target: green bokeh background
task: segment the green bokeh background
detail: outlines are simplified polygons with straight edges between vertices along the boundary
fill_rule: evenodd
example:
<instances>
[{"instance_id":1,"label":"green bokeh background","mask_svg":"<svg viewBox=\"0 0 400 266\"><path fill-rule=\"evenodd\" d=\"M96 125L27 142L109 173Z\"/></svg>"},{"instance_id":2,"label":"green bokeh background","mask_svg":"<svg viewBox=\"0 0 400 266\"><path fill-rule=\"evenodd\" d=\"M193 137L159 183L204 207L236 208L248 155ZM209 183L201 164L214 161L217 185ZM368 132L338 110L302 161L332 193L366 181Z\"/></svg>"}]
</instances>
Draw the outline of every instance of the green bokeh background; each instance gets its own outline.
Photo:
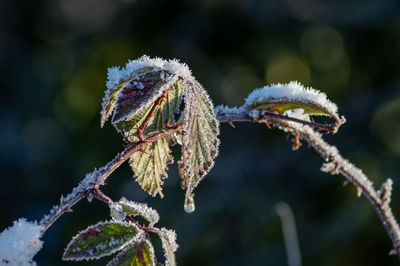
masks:
<instances>
[{"instance_id":1,"label":"green bokeh background","mask_svg":"<svg viewBox=\"0 0 400 266\"><path fill-rule=\"evenodd\" d=\"M86 173L105 164L124 147L121 138L109 123L101 130L99 113L105 86L107 67L124 65L128 59L134 59L144 54L166 58L177 58L189 65L197 79L205 86L215 104L240 105L251 90L273 82L296 80L325 92L339 107L339 112L349 120L336 135L326 136L327 141L337 146L343 155L362 169L378 187L388 177L394 180L393 212L400 218L400 6L397 0L356 0L342 1L296 0L275 1L247 0L158 1L142 0L98 0L0 1L0 140L0 196L1 230L20 217L38 220L82 179ZM179 247L177 254L178 265L288 265L280 221L274 207L277 202L284 201L290 205L295 217L304 265L399 265L398 258L388 255L391 243L372 208L364 198L357 198L355 187L342 185L344 178L319 172L322 161L316 153L305 145L294 153L284 133L257 124L238 124L235 129L222 124L220 154L214 167L197 189L196 212L187 215L183 209L184 193L180 188L176 165L169 168L169 176L164 185L165 198L151 198L134 182L128 165L123 165L109 179L104 192L116 200L123 196L132 200L148 203L159 211L161 218L160 225L177 230ZM44 248L35 258L39 265L103 265L107 259L91 263L60 262L63 249L75 233L89 225L109 218L107 206L99 202L82 201L50 228L44 237ZM155 242L158 255L162 259L159 242Z\"/></svg>"}]
</instances>

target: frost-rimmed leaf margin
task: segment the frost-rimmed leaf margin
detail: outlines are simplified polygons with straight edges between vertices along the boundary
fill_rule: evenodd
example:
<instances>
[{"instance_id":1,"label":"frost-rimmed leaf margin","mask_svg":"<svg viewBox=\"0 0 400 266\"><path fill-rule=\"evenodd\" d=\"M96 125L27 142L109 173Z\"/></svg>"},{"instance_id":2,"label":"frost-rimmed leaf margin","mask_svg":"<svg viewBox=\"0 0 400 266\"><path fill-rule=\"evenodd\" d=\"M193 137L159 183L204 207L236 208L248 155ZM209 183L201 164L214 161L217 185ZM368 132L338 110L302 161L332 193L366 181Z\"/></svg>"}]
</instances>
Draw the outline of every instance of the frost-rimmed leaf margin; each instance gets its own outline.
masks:
<instances>
[{"instance_id":1,"label":"frost-rimmed leaf margin","mask_svg":"<svg viewBox=\"0 0 400 266\"><path fill-rule=\"evenodd\" d=\"M123 87L119 94L115 104L112 121L113 125L117 125L121 121L128 121L147 107L151 106L166 90L178 81L179 77L163 70L153 68L153 70L145 73L127 83L127 86ZM138 97L134 103L132 97L144 91L146 92L139 99ZM144 87L140 89L132 89L131 84L133 82L133 86ZM144 88L149 84L143 84L144 81L150 83L149 88ZM152 80L148 78L153 78Z\"/></svg>"},{"instance_id":2,"label":"frost-rimmed leaf margin","mask_svg":"<svg viewBox=\"0 0 400 266\"><path fill-rule=\"evenodd\" d=\"M148 144L143 147L144 152L136 153L132 154L129 160L130 165L135 174L134 178L139 183L143 190L147 191L154 198L158 193L162 199L163 195L162 190L163 181L167 176L168 165L174 162L169 146L175 145L175 139L171 136L165 137ZM181 79L180 79L166 91L163 94L162 98L158 100L152 116L149 121L148 125L143 134L148 134L155 131L159 131L165 129L168 124L176 124L175 114L178 113L180 104L182 97L182 87L183 83ZM131 128L131 124L141 124L144 119L138 117L126 122ZM149 109L143 117L147 117L150 111ZM132 135L135 137L135 131Z\"/></svg>"},{"instance_id":3,"label":"frost-rimmed leaf margin","mask_svg":"<svg viewBox=\"0 0 400 266\"><path fill-rule=\"evenodd\" d=\"M147 204L130 201L123 197L120 201L112 203L110 206L110 213L112 218L117 221L121 221L125 219L125 217L129 215L131 216L135 216L139 215L149 222L150 227L157 223L160 220L158 212L154 209L148 206Z\"/></svg>"},{"instance_id":4,"label":"frost-rimmed leaf margin","mask_svg":"<svg viewBox=\"0 0 400 266\"><path fill-rule=\"evenodd\" d=\"M219 141L218 137L219 133L219 122L216 118L213 104L204 88L194 79L185 82L184 89L184 100L185 104L184 113L184 127L183 131L184 135L182 139L182 158L179 163L179 170L182 180L182 187L186 189L185 198L185 209L188 213L194 211L193 191L204 177L214 165L215 158L218 155Z\"/></svg>"},{"instance_id":5,"label":"frost-rimmed leaf margin","mask_svg":"<svg viewBox=\"0 0 400 266\"><path fill-rule=\"evenodd\" d=\"M74 261L91 260L98 259L105 256L108 256L123 249L131 243L136 241L141 238L143 233L140 228L136 225L132 223L120 221L103 221L93 225L89 226L74 236L65 249L62 259L66 261ZM128 229L132 230L128 236L132 236L129 238L125 238L127 236L126 232L125 232L119 236L123 239L120 241L115 239L116 235L110 234L109 239L103 240L98 239L98 243L92 243L96 246L92 247L89 243L89 246L85 248L81 248L78 244L84 244L85 241L89 242L88 238L94 235L94 241L98 235L101 231L102 227L113 226L113 225L121 228L125 228L129 233ZM98 251L99 246L105 249L107 244L111 244L112 246L109 250L105 251ZM97 251L100 254L96 254ZM75 251L73 250L75 247ZM91 249L95 248L95 250Z\"/></svg>"},{"instance_id":6,"label":"frost-rimmed leaf margin","mask_svg":"<svg viewBox=\"0 0 400 266\"><path fill-rule=\"evenodd\" d=\"M151 265L149 266L155 265L155 260L156 262L154 249L150 241L142 237L142 238L126 247L110 261L108 262L106 266L119 266L144 265ZM149 256L143 257L143 262L147 264L133 264L133 260L136 258L138 251L139 248L141 248L147 252ZM134 255L130 253L135 251Z\"/></svg>"},{"instance_id":7,"label":"frost-rimmed leaf margin","mask_svg":"<svg viewBox=\"0 0 400 266\"><path fill-rule=\"evenodd\" d=\"M174 230L170 230L165 228L161 228L158 234L161 240L165 258L166 258L166 262L165 265L172 266L176 266L175 253L179 246L176 242L176 234Z\"/></svg>"},{"instance_id":8,"label":"frost-rimmed leaf margin","mask_svg":"<svg viewBox=\"0 0 400 266\"><path fill-rule=\"evenodd\" d=\"M336 123L343 123L338 114L338 108L336 104L332 102L327 98L326 94L312 88L306 87L296 81L292 81L286 84L274 84L255 90L249 94L244 103L243 108L247 110L269 110L273 112L275 111L280 114L287 113L288 110L302 109L304 114L317 116L321 115L325 116L329 116L335 119Z\"/></svg>"},{"instance_id":9,"label":"frost-rimmed leaf margin","mask_svg":"<svg viewBox=\"0 0 400 266\"><path fill-rule=\"evenodd\" d=\"M118 96L122 89L129 81L138 76L147 72L157 70L164 70L169 72L184 79L192 79L192 73L188 66L176 59L166 60L159 58L151 58L145 55L135 60L129 60L125 67L112 67L108 68L108 75L106 85L107 89L104 96L103 101L101 115L101 125L102 127L111 114L115 106ZM155 102L150 100L147 102Z\"/></svg>"}]
</instances>

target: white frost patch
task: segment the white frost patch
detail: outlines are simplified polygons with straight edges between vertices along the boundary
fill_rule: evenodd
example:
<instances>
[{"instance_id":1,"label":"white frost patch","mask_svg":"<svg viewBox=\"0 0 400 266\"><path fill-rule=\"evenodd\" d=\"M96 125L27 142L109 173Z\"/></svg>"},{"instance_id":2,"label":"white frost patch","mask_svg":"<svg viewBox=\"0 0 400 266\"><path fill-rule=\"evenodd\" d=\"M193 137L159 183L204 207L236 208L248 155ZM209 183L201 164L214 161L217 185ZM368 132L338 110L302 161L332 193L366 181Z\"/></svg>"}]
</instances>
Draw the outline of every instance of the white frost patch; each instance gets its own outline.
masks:
<instances>
[{"instance_id":1,"label":"white frost patch","mask_svg":"<svg viewBox=\"0 0 400 266\"><path fill-rule=\"evenodd\" d=\"M166 257L166 261L165 265L170 266L175 266L176 264L175 257L175 253L179 246L176 242L176 235L175 231L166 229L167 228L161 228L159 235L161 239L162 243L162 246L164 250L164 256Z\"/></svg>"},{"instance_id":2,"label":"white frost patch","mask_svg":"<svg viewBox=\"0 0 400 266\"><path fill-rule=\"evenodd\" d=\"M128 200L124 198L123 198L117 203L113 203L110 207L110 214L113 219L118 220L124 220L127 215L131 215L133 213L134 215L138 215L142 217L150 223L149 227L150 226L152 226L159 221L159 215L156 210L152 209L154 208L149 207L145 204L133 202Z\"/></svg>"},{"instance_id":3,"label":"white frost patch","mask_svg":"<svg viewBox=\"0 0 400 266\"><path fill-rule=\"evenodd\" d=\"M218 106L214 108L216 114L240 114L247 111L242 107L232 107L221 105Z\"/></svg>"},{"instance_id":4,"label":"white frost patch","mask_svg":"<svg viewBox=\"0 0 400 266\"><path fill-rule=\"evenodd\" d=\"M256 103L265 101L276 102L283 100L290 100L302 102L307 103L311 103L316 104L327 110L328 112L337 116L337 112L338 108L336 104L327 99L326 94L312 88L307 88L302 85L296 81L293 81L287 84L273 84L270 86L266 86L262 88L254 90L247 98L244 105L245 108L250 107Z\"/></svg>"},{"instance_id":5,"label":"white frost patch","mask_svg":"<svg viewBox=\"0 0 400 266\"><path fill-rule=\"evenodd\" d=\"M187 65L183 63L181 63L176 59L168 60L164 60L160 58L151 58L145 55L135 60L131 60L122 68L118 67L114 67L108 68L108 79L106 85L108 89L114 88L120 81L125 79L131 75L131 74L140 69L150 67L154 67L168 71L186 80L191 80L193 79L191 71Z\"/></svg>"},{"instance_id":6,"label":"white frost patch","mask_svg":"<svg viewBox=\"0 0 400 266\"><path fill-rule=\"evenodd\" d=\"M39 251L42 247L43 242L39 239L41 235L40 232L41 228L42 227L35 222L29 222L24 218L22 218L14 222L13 226L9 227L2 232L0 236L0 265L37 265L32 259Z\"/></svg>"}]
</instances>

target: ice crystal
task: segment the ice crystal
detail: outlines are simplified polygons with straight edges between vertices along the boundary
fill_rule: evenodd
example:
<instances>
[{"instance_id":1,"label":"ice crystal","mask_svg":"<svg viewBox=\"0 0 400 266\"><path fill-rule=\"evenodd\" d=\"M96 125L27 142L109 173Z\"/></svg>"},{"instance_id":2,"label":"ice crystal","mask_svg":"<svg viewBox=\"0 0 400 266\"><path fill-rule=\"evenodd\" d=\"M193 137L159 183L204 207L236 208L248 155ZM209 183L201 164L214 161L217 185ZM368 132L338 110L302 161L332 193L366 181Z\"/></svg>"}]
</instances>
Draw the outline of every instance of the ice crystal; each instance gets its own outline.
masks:
<instances>
[{"instance_id":1,"label":"ice crystal","mask_svg":"<svg viewBox=\"0 0 400 266\"><path fill-rule=\"evenodd\" d=\"M192 79L192 74L189 68L186 64L180 62L176 59L170 60L166 60L159 58L151 58L145 55L135 60L130 60L124 68L116 67L112 67L108 69L108 79L106 85L108 89L112 88L128 77L137 70L145 68L157 68L166 70L185 79Z\"/></svg>"},{"instance_id":2,"label":"ice crystal","mask_svg":"<svg viewBox=\"0 0 400 266\"><path fill-rule=\"evenodd\" d=\"M161 228L159 235L162 242L162 246L164 250L164 255L166 259L166 265L169 266L175 266L176 264L175 257L175 253L178 247L179 247L176 242L176 235L175 231L166 229L167 228Z\"/></svg>"},{"instance_id":3,"label":"ice crystal","mask_svg":"<svg viewBox=\"0 0 400 266\"><path fill-rule=\"evenodd\" d=\"M159 221L159 215L156 210L150 207L149 207L145 204L133 202L128 200L124 198L123 198L117 203L113 203L110 207L111 211L111 215L114 219L119 220L123 220L127 215L131 215L134 216L138 215L142 217L150 223L150 225L153 225Z\"/></svg>"}]
</instances>

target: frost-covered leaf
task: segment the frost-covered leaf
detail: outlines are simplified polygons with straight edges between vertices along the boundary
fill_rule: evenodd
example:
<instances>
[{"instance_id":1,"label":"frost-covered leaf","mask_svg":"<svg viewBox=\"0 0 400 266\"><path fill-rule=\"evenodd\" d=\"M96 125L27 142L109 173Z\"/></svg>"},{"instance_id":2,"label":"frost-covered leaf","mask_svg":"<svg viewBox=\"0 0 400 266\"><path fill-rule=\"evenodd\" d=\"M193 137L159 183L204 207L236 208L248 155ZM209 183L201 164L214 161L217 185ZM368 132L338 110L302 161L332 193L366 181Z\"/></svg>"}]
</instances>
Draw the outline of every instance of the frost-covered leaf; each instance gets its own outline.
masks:
<instances>
[{"instance_id":1,"label":"frost-covered leaf","mask_svg":"<svg viewBox=\"0 0 400 266\"><path fill-rule=\"evenodd\" d=\"M162 246L164 250L164 254L166 259L166 265L171 266L175 266L176 264L175 257L175 253L178 247L177 243L176 242L176 235L175 231L166 229L167 228L161 228L160 233L158 234L162 242Z\"/></svg>"},{"instance_id":2,"label":"frost-covered leaf","mask_svg":"<svg viewBox=\"0 0 400 266\"><path fill-rule=\"evenodd\" d=\"M155 261L154 250L152 244L147 240L141 240L127 247L122 251L113 259L106 265L109 266L149 266L155 265Z\"/></svg>"},{"instance_id":3,"label":"frost-covered leaf","mask_svg":"<svg viewBox=\"0 0 400 266\"><path fill-rule=\"evenodd\" d=\"M129 162L135 174L136 180L146 192L155 197L158 192L162 198L163 196L161 187L163 183L162 179L168 177L166 172L168 164L173 163L173 158L169 146L174 143L174 137L170 137L162 138L143 147L144 152L135 152L130 158ZM175 122L174 114L178 111L180 100L182 81L178 81L170 88L164 99L156 108L144 133L146 134L152 132L161 130L166 127L168 122L173 123Z\"/></svg>"},{"instance_id":4,"label":"frost-covered leaf","mask_svg":"<svg viewBox=\"0 0 400 266\"><path fill-rule=\"evenodd\" d=\"M68 245L63 255L63 260L86 260L95 259L112 254L122 249L127 245L134 241L136 237L140 236L139 228L134 224L117 221L110 221L108 222L100 222L94 225L90 226L86 229L78 233L71 241Z\"/></svg>"},{"instance_id":5,"label":"frost-covered leaf","mask_svg":"<svg viewBox=\"0 0 400 266\"><path fill-rule=\"evenodd\" d=\"M243 107L248 110L265 110L273 112L278 112L279 114L283 114L290 110L298 109L302 109L304 114L313 115L323 115L333 117L336 121L340 121L337 111L337 105L327 99L326 95L323 93L311 88L306 88L297 82L291 82L287 84L276 84L259 89L254 90L247 98Z\"/></svg>"},{"instance_id":6,"label":"frost-covered leaf","mask_svg":"<svg viewBox=\"0 0 400 266\"><path fill-rule=\"evenodd\" d=\"M149 67L141 69L131 73L125 77L121 77L119 81L110 84L110 79L116 76L120 76L120 71L118 67L113 67L108 69L108 78L109 80L107 84L108 89L105 91L105 95L103 99L101 115L101 127L103 127L108 118L113 112L119 95L122 89L126 87L134 78L144 74L153 70L155 68L149 68Z\"/></svg>"},{"instance_id":7,"label":"frost-covered leaf","mask_svg":"<svg viewBox=\"0 0 400 266\"><path fill-rule=\"evenodd\" d=\"M159 215L156 210L147 206L146 204L129 201L124 198L122 198L119 202L115 203L113 203L110 207L111 211L111 215L114 219L119 220L123 220L127 216L135 216L139 215L145 219L149 222L151 226L158 222L159 220Z\"/></svg>"},{"instance_id":8,"label":"frost-covered leaf","mask_svg":"<svg viewBox=\"0 0 400 266\"><path fill-rule=\"evenodd\" d=\"M156 70L154 69L139 76L135 77L124 86L119 95L116 102L112 122L116 123L122 120L130 120L130 117L135 115L145 107L153 104L155 100L161 96L164 91L177 81L178 77L163 70Z\"/></svg>"},{"instance_id":9,"label":"frost-covered leaf","mask_svg":"<svg viewBox=\"0 0 400 266\"><path fill-rule=\"evenodd\" d=\"M143 147L143 152L137 152L132 155L130 160L136 179L143 189L152 195L162 194L161 186L166 175L167 164L172 163L169 146L177 142L182 143L183 149L182 159L180 163L180 171L183 186L186 190L186 202L190 202L188 210L194 210L193 197L193 190L213 165L218 149L219 140L216 138L219 132L218 125L212 104L206 92L194 78L186 65L174 60L151 59L145 56L137 60L128 62L125 68L110 68L107 85L108 89L103 107L103 120L113 112L113 124L124 135L126 142L138 142L138 130L149 117L148 124L143 133L145 135L155 131L164 130L168 123L173 124L175 119L174 115L179 112L180 101L183 94L185 99L185 108L183 117L184 123L184 135L182 139L177 134L158 140ZM159 105L159 99L163 99Z\"/></svg>"},{"instance_id":10,"label":"frost-covered leaf","mask_svg":"<svg viewBox=\"0 0 400 266\"><path fill-rule=\"evenodd\" d=\"M178 112L182 96L182 80L178 80L167 89L165 96L158 106L156 108L152 116L149 121L147 126L144 132L144 136L145 135L154 131L164 129L168 121L171 125L175 123L175 113ZM149 114L153 106L154 102L151 102L145 107L140 111L134 115L130 116L129 119L123 120L115 124L116 128L121 131L124 136L128 142L135 142L139 139L136 137L137 129L143 122ZM175 142L172 137L168 140L172 143L171 144Z\"/></svg>"},{"instance_id":11,"label":"frost-covered leaf","mask_svg":"<svg viewBox=\"0 0 400 266\"><path fill-rule=\"evenodd\" d=\"M124 68L114 67L108 69L107 91L103 100L101 124L103 126L108 117L114 112L113 117L113 125L122 120L131 120L134 115L141 112L148 107L170 86L175 83L178 79L186 79L191 77L191 72L188 67L177 60L163 60L159 58L150 58L147 56L143 56L135 60L130 60Z\"/></svg>"},{"instance_id":12,"label":"frost-covered leaf","mask_svg":"<svg viewBox=\"0 0 400 266\"><path fill-rule=\"evenodd\" d=\"M185 106L184 115L184 136L182 142L182 159L179 163L179 169L182 180L182 187L186 189L186 194L185 207L187 202L192 202L193 208L184 208L188 211L194 211L193 194L193 190L213 166L216 155L217 157L219 141L217 137L219 133L219 124L215 116L213 105L206 92L197 81L194 80L184 83Z\"/></svg>"}]
</instances>

